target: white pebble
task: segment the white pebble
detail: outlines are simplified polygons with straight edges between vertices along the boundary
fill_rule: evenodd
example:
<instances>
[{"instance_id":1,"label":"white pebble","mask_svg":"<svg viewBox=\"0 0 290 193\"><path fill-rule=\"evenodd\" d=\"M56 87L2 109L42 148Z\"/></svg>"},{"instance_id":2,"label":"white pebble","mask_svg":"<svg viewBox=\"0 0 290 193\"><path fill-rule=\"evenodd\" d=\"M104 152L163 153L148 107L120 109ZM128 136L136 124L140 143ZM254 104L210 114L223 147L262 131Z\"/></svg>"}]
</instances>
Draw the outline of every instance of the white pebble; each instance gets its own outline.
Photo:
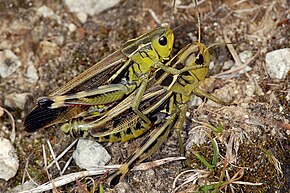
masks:
<instances>
[{"instance_id":1,"label":"white pebble","mask_svg":"<svg viewBox=\"0 0 290 193\"><path fill-rule=\"evenodd\" d=\"M21 62L19 58L10 50L2 50L4 51L0 51L0 76L4 78L9 76L15 72L21 65Z\"/></svg>"},{"instance_id":2,"label":"white pebble","mask_svg":"<svg viewBox=\"0 0 290 193\"><path fill-rule=\"evenodd\" d=\"M290 48L285 48L283 49L275 50L266 54L265 63L266 61L266 68L267 72L272 79L278 79L282 80L285 79L287 74L290 69Z\"/></svg>"},{"instance_id":3,"label":"white pebble","mask_svg":"<svg viewBox=\"0 0 290 193\"><path fill-rule=\"evenodd\" d=\"M5 180L7 181L11 178L15 176L19 167L19 161L15 150L13 146L9 140L4 138L0 138L0 145L1 149L0 154L0 178Z\"/></svg>"},{"instance_id":4,"label":"white pebble","mask_svg":"<svg viewBox=\"0 0 290 193\"><path fill-rule=\"evenodd\" d=\"M77 165L81 168L87 169L88 170L94 168L98 166L103 166L110 161L111 157L104 147L98 143L97 142L86 139L79 139L77 146L77 148L74 152L73 154L73 158L75 159Z\"/></svg>"}]
</instances>

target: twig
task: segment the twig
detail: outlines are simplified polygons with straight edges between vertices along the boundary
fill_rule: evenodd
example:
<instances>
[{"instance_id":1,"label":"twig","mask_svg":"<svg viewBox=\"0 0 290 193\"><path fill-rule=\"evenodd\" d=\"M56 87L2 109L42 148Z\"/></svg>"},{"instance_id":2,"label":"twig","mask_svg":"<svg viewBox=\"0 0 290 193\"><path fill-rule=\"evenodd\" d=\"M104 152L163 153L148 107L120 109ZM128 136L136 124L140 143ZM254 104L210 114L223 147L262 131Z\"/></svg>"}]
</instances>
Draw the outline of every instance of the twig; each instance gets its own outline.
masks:
<instances>
[{"instance_id":1,"label":"twig","mask_svg":"<svg viewBox=\"0 0 290 193\"><path fill-rule=\"evenodd\" d=\"M61 170L61 175L63 175L66 170L71 162L73 158L72 155L66 163L62 171Z\"/></svg>"},{"instance_id":2,"label":"twig","mask_svg":"<svg viewBox=\"0 0 290 193\"><path fill-rule=\"evenodd\" d=\"M56 159L55 153L54 152L52 148L52 146L49 140L47 140L47 143L50 151L54 161L55 160L56 160L55 163L57 167L58 171L59 170L61 176L61 170L57 160Z\"/></svg>"},{"instance_id":3,"label":"twig","mask_svg":"<svg viewBox=\"0 0 290 193\"><path fill-rule=\"evenodd\" d=\"M48 170L56 161L57 161L64 156L67 152L68 151L75 145L78 140L77 138L76 140L71 143L61 154L56 157L57 158L53 160L47 167Z\"/></svg>"},{"instance_id":4,"label":"twig","mask_svg":"<svg viewBox=\"0 0 290 193\"><path fill-rule=\"evenodd\" d=\"M156 23L156 24L160 25L161 23L160 19L158 18L155 12L151 9L147 9L150 14Z\"/></svg>"},{"instance_id":5,"label":"twig","mask_svg":"<svg viewBox=\"0 0 290 193\"><path fill-rule=\"evenodd\" d=\"M240 71L247 67L258 55L259 53L258 51L254 56L249 59L242 65L232 69L222 72L213 76L210 77L213 78L217 78L223 75L225 75L235 73Z\"/></svg>"}]
</instances>

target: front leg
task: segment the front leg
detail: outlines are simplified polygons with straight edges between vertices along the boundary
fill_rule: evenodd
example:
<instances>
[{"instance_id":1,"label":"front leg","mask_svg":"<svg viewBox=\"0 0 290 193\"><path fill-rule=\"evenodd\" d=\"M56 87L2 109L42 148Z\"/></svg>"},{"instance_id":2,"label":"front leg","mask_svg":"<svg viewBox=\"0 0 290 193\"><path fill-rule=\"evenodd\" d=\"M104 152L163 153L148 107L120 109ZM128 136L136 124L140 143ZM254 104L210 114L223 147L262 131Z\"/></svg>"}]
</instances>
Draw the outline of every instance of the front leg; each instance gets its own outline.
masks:
<instances>
[{"instance_id":1,"label":"front leg","mask_svg":"<svg viewBox=\"0 0 290 193\"><path fill-rule=\"evenodd\" d=\"M147 83L148 81L147 76L142 76L144 77L141 77L142 82L141 83L136 94L136 96L132 103L132 109L146 124L151 125L151 122L148 117L145 116L139 109L140 104L142 100L142 98L146 89Z\"/></svg>"}]
</instances>

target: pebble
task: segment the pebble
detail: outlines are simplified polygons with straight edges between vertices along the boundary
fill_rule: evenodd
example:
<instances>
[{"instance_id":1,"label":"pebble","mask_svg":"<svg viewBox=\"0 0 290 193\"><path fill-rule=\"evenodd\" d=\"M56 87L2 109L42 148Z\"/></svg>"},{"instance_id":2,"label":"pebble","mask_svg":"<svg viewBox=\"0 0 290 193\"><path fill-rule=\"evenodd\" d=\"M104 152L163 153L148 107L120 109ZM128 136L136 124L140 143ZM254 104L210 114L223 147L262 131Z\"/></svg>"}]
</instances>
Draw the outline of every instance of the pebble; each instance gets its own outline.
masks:
<instances>
[{"instance_id":1,"label":"pebble","mask_svg":"<svg viewBox=\"0 0 290 193\"><path fill-rule=\"evenodd\" d=\"M206 134L205 129L206 131L209 129L201 128L197 128L199 129L194 128L192 129L188 132L188 138L185 144L185 148L187 151L191 151L193 145L195 145L199 146L207 142Z\"/></svg>"},{"instance_id":2,"label":"pebble","mask_svg":"<svg viewBox=\"0 0 290 193\"><path fill-rule=\"evenodd\" d=\"M200 97L193 95L191 98L190 102L189 100L189 107L197 107L201 105L203 101Z\"/></svg>"},{"instance_id":3,"label":"pebble","mask_svg":"<svg viewBox=\"0 0 290 193\"><path fill-rule=\"evenodd\" d=\"M47 58L53 57L59 54L60 51L59 48L56 43L44 40L45 41L41 41L39 46L40 48L40 53L39 51L40 57L49 57Z\"/></svg>"},{"instance_id":4,"label":"pebble","mask_svg":"<svg viewBox=\"0 0 290 193\"><path fill-rule=\"evenodd\" d=\"M251 51L245 50L247 51L244 51L240 53L239 52L239 57L242 63L244 63L253 56L253 53Z\"/></svg>"},{"instance_id":5,"label":"pebble","mask_svg":"<svg viewBox=\"0 0 290 193\"><path fill-rule=\"evenodd\" d=\"M37 9L37 13L38 15L43 17L45 18L50 17L54 15L54 11L48 7L44 5L42 6Z\"/></svg>"},{"instance_id":6,"label":"pebble","mask_svg":"<svg viewBox=\"0 0 290 193\"><path fill-rule=\"evenodd\" d=\"M17 56L10 50L2 50L4 51L0 51L0 76L3 78L7 77L14 73L21 65L21 62L18 56Z\"/></svg>"},{"instance_id":7,"label":"pebble","mask_svg":"<svg viewBox=\"0 0 290 193\"><path fill-rule=\"evenodd\" d=\"M92 16L108 9L116 5L121 1L119 0L90 0L82 1L68 0L63 1L70 11L70 12L74 12L78 13L79 12L87 14L91 16Z\"/></svg>"},{"instance_id":8,"label":"pebble","mask_svg":"<svg viewBox=\"0 0 290 193\"><path fill-rule=\"evenodd\" d=\"M76 16L81 23L83 24L87 21L88 15L87 14L82 12L78 12L77 14L76 12Z\"/></svg>"},{"instance_id":9,"label":"pebble","mask_svg":"<svg viewBox=\"0 0 290 193\"><path fill-rule=\"evenodd\" d=\"M285 79L287 74L290 69L290 48L285 48L283 49L275 50L266 54L265 60L266 64L266 70L269 75L272 79L277 79L281 80Z\"/></svg>"},{"instance_id":10,"label":"pebble","mask_svg":"<svg viewBox=\"0 0 290 193\"><path fill-rule=\"evenodd\" d=\"M255 94L256 88L255 82L248 82L246 85L245 90L245 94L249 97L251 97Z\"/></svg>"},{"instance_id":11,"label":"pebble","mask_svg":"<svg viewBox=\"0 0 290 193\"><path fill-rule=\"evenodd\" d=\"M68 28L70 32L74 32L77 28L77 26L75 24L71 23L68 25Z\"/></svg>"},{"instance_id":12,"label":"pebble","mask_svg":"<svg viewBox=\"0 0 290 193\"><path fill-rule=\"evenodd\" d=\"M26 100L27 102L27 98L29 94L30 93L19 93L21 94L15 93L10 93L12 94L8 94L4 96L4 105L11 108L17 108L23 110L25 106Z\"/></svg>"},{"instance_id":13,"label":"pebble","mask_svg":"<svg viewBox=\"0 0 290 193\"><path fill-rule=\"evenodd\" d=\"M224 70L228 70L232 67L234 66L234 61L233 60L229 60L225 62L224 63L224 64L222 68Z\"/></svg>"},{"instance_id":14,"label":"pebble","mask_svg":"<svg viewBox=\"0 0 290 193\"><path fill-rule=\"evenodd\" d=\"M37 70L34 65L32 60L34 59L34 55L33 52L30 52L28 55L28 60L27 64L28 68L27 66L26 76L28 77L28 81L31 83L36 83L39 78L38 73L37 75Z\"/></svg>"},{"instance_id":15,"label":"pebble","mask_svg":"<svg viewBox=\"0 0 290 193\"><path fill-rule=\"evenodd\" d=\"M111 157L104 147L98 143L97 142L86 139L79 139L76 150L73 153L73 157L76 162L77 165L81 168L87 169L88 170L94 168L98 166L103 166L110 161Z\"/></svg>"},{"instance_id":16,"label":"pebble","mask_svg":"<svg viewBox=\"0 0 290 193\"><path fill-rule=\"evenodd\" d=\"M11 178L15 176L19 167L19 161L15 150L13 146L9 140L4 138L0 138L0 145L1 149L0 154L0 178L5 180L7 181Z\"/></svg>"},{"instance_id":17,"label":"pebble","mask_svg":"<svg viewBox=\"0 0 290 193\"><path fill-rule=\"evenodd\" d=\"M36 184L31 181L28 181L24 182L24 183L17 186L13 188L10 192L11 193L18 193L24 191L28 191L32 189L37 187Z\"/></svg>"}]
</instances>

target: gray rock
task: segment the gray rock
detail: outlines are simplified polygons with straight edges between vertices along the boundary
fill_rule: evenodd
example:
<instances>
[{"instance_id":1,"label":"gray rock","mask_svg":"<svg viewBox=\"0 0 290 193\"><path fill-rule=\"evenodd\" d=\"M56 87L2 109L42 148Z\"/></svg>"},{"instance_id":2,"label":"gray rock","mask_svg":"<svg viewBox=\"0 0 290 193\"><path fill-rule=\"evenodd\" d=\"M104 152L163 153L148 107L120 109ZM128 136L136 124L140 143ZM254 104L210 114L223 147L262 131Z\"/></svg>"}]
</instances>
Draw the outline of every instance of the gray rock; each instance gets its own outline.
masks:
<instances>
[{"instance_id":1,"label":"gray rock","mask_svg":"<svg viewBox=\"0 0 290 193\"><path fill-rule=\"evenodd\" d=\"M22 110L23 110L28 96L30 94L28 93L19 93L21 94L15 93L10 93L12 94L8 94L3 97L5 97L4 100L4 105L9 107L12 108L18 108Z\"/></svg>"},{"instance_id":2,"label":"gray rock","mask_svg":"<svg viewBox=\"0 0 290 193\"><path fill-rule=\"evenodd\" d=\"M0 178L5 180L8 181L8 180L16 175L19 165L19 161L15 150L13 146L9 140L4 138L0 138L0 145L1 149L0 154Z\"/></svg>"},{"instance_id":3,"label":"gray rock","mask_svg":"<svg viewBox=\"0 0 290 193\"><path fill-rule=\"evenodd\" d=\"M66 0L64 1L67 7L69 8L70 12L74 12L79 13L77 12L85 13L92 16L110 8L116 5L121 1L119 0L92 0L80 1L70 0Z\"/></svg>"},{"instance_id":4,"label":"gray rock","mask_svg":"<svg viewBox=\"0 0 290 193\"><path fill-rule=\"evenodd\" d=\"M81 139L78 141L77 148L73 153L73 157L75 160L77 165L81 168L87 169L88 170L94 168L98 166L103 166L110 161L111 157L108 153L104 147L103 147L98 143L97 142L85 139Z\"/></svg>"},{"instance_id":5,"label":"gray rock","mask_svg":"<svg viewBox=\"0 0 290 193\"><path fill-rule=\"evenodd\" d=\"M22 191L30 190L37 187L32 181L27 181L22 184L15 187L11 190L10 189L9 193L18 193Z\"/></svg>"},{"instance_id":6,"label":"gray rock","mask_svg":"<svg viewBox=\"0 0 290 193\"><path fill-rule=\"evenodd\" d=\"M285 78L287 74L290 69L290 48L285 48L283 49L275 50L266 54L265 63L266 61L266 68L267 72L272 79L277 79L281 80L285 79Z\"/></svg>"},{"instance_id":7,"label":"gray rock","mask_svg":"<svg viewBox=\"0 0 290 193\"><path fill-rule=\"evenodd\" d=\"M188 105L190 106L188 107L197 107L201 105L203 101L200 97L193 95L190 100Z\"/></svg>"},{"instance_id":8,"label":"gray rock","mask_svg":"<svg viewBox=\"0 0 290 193\"><path fill-rule=\"evenodd\" d=\"M253 53L251 51L245 50L247 51L244 51L240 53L239 52L239 57L242 63L244 63L253 56Z\"/></svg>"},{"instance_id":9,"label":"gray rock","mask_svg":"<svg viewBox=\"0 0 290 193\"><path fill-rule=\"evenodd\" d=\"M224 70L229 70L233 65L234 67L234 61L233 60L229 60L225 62L224 63L224 64L222 68Z\"/></svg>"},{"instance_id":10,"label":"gray rock","mask_svg":"<svg viewBox=\"0 0 290 193\"><path fill-rule=\"evenodd\" d=\"M15 72L21 65L21 62L18 56L17 56L10 50L2 50L4 51L0 51L0 76L4 78L9 76Z\"/></svg>"}]
</instances>

